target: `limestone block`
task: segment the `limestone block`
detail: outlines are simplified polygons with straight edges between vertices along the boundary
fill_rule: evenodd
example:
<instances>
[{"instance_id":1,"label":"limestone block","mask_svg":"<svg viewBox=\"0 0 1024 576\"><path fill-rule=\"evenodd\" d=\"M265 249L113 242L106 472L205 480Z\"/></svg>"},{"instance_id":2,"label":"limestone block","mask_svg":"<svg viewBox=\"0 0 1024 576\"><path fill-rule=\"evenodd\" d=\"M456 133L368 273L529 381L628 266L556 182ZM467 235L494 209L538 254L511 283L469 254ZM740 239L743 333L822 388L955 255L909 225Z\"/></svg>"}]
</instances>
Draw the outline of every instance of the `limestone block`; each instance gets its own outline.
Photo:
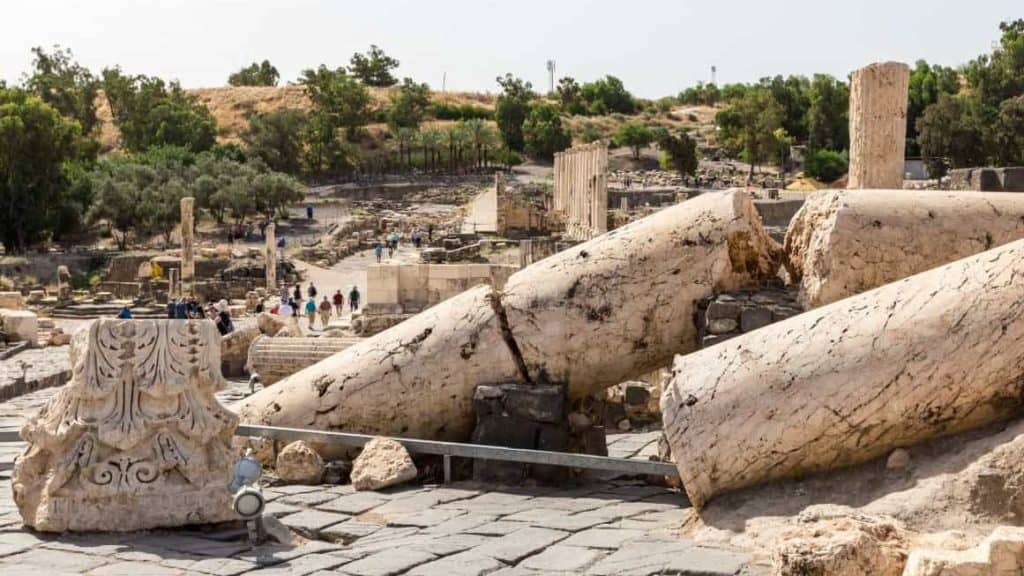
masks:
<instances>
[{"instance_id":1,"label":"limestone block","mask_svg":"<svg viewBox=\"0 0 1024 576\"><path fill-rule=\"evenodd\" d=\"M999 526L978 546L965 550L917 549L911 551L902 574L906 576L1010 576L1024 573L1024 528L1009 526Z\"/></svg>"},{"instance_id":2,"label":"limestone block","mask_svg":"<svg viewBox=\"0 0 1024 576\"><path fill-rule=\"evenodd\" d=\"M41 290L31 290L26 301L30 304L38 304L44 300L46 296L45 291Z\"/></svg>"},{"instance_id":3,"label":"limestone block","mask_svg":"<svg viewBox=\"0 0 1024 576\"><path fill-rule=\"evenodd\" d=\"M74 334L70 353L74 375L51 402L25 424L20 435L30 445L16 461L13 479L14 498L25 524L41 531L128 531L235 520L227 487L234 459L229 445L238 419L218 403L213 394L224 383L220 373L220 335L211 321L100 319Z\"/></svg>"},{"instance_id":4,"label":"limestone block","mask_svg":"<svg viewBox=\"0 0 1024 576\"><path fill-rule=\"evenodd\" d=\"M778 537L780 543L772 552L773 576L804 576L814 574L834 576L900 576L906 556L906 535L900 527L884 519L865 516L853 518L804 519L804 523L797 528L788 530Z\"/></svg>"},{"instance_id":5,"label":"limestone block","mask_svg":"<svg viewBox=\"0 0 1024 576\"><path fill-rule=\"evenodd\" d=\"M377 490L409 481L414 479L417 474L417 469L406 449L397 441L387 438L375 438L364 446L360 454L353 463L351 475L352 486L358 491L365 490Z\"/></svg>"},{"instance_id":6,"label":"limestone block","mask_svg":"<svg viewBox=\"0 0 1024 576\"><path fill-rule=\"evenodd\" d=\"M256 321L260 331L263 335L273 336L283 328L286 322L285 319L280 316L266 312L262 312L257 317Z\"/></svg>"},{"instance_id":7,"label":"limestone block","mask_svg":"<svg viewBox=\"0 0 1024 576\"><path fill-rule=\"evenodd\" d=\"M570 397L578 398L667 365L674 354L698 349L697 331L692 320L694 302L715 292L758 286L776 273L777 244L765 234L749 196L740 189L707 194L659 212L533 264L512 276L503 290L501 299L511 333L520 351L531 380L567 383Z\"/></svg>"},{"instance_id":8,"label":"limestone block","mask_svg":"<svg viewBox=\"0 0 1024 576\"><path fill-rule=\"evenodd\" d=\"M10 341L19 342L30 342L34 346L38 339L38 319L35 313L25 310L14 310L0 309L0 322Z\"/></svg>"},{"instance_id":9,"label":"limestone block","mask_svg":"<svg viewBox=\"0 0 1024 576\"><path fill-rule=\"evenodd\" d=\"M240 416L246 422L325 429L337 428L352 432L456 440L467 440L473 425L472 399L474 388L481 382L515 381L519 374L515 361L502 336L500 323L491 302L491 288L482 285L443 302L404 322L301 371L246 399L239 407Z\"/></svg>"},{"instance_id":10,"label":"limestone block","mask_svg":"<svg viewBox=\"0 0 1024 576\"><path fill-rule=\"evenodd\" d=\"M0 292L0 309L21 310L24 306L23 298L20 292L12 291L6 291L4 292Z\"/></svg>"},{"instance_id":11,"label":"limestone block","mask_svg":"<svg viewBox=\"0 0 1024 576\"><path fill-rule=\"evenodd\" d=\"M850 155L848 189L889 188L902 188L904 166L909 74L909 68L905 63L888 62L872 64L854 71L851 78L849 105L850 139Z\"/></svg>"},{"instance_id":12,"label":"limestone block","mask_svg":"<svg viewBox=\"0 0 1024 576\"><path fill-rule=\"evenodd\" d=\"M320 483L324 473L325 465L319 454L311 448L303 441L295 441L285 446L277 456L275 468L277 475L283 481L291 483L315 485Z\"/></svg>"},{"instance_id":13,"label":"limestone block","mask_svg":"<svg viewBox=\"0 0 1024 576\"><path fill-rule=\"evenodd\" d=\"M674 361L671 385L662 397L665 432L690 501L698 508L717 493L793 475L842 467L885 455L893 449L997 421L1020 412L1024 390L1024 357L1019 353L1024 337L1024 241L1018 241L779 322Z\"/></svg>"},{"instance_id":14,"label":"limestone block","mask_svg":"<svg viewBox=\"0 0 1024 576\"><path fill-rule=\"evenodd\" d=\"M785 242L787 266L794 282L801 284L801 302L809 308L826 304L991 248L1024 237L1024 195L1010 193L958 192L895 190L829 191L811 193L787 230Z\"/></svg>"}]
</instances>

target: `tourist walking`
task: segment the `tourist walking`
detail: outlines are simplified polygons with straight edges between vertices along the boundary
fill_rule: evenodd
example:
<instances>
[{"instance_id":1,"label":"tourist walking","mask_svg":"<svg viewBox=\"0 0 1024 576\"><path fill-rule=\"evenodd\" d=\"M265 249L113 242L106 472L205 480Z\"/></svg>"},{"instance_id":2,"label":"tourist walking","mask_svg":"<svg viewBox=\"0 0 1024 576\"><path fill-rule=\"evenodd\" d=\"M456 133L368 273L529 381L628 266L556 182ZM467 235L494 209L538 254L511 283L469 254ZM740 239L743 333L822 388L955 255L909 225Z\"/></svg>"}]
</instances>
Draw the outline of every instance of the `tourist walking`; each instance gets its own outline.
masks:
<instances>
[{"instance_id":1,"label":"tourist walking","mask_svg":"<svg viewBox=\"0 0 1024 576\"><path fill-rule=\"evenodd\" d=\"M119 312L117 316L118 319L132 319L132 314L128 306L125 304Z\"/></svg>"},{"instance_id":2,"label":"tourist walking","mask_svg":"<svg viewBox=\"0 0 1024 576\"><path fill-rule=\"evenodd\" d=\"M341 317L343 313L344 297L339 288L333 296L333 303L338 317Z\"/></svg>"},{"instance_id":3,"label":"tourist walking","mask_svg":"<svg viewBox=\"0 0 1024 576\"><path fill-rule=\"evenodd\" d=\"M312 205L313 204L306 204L305 208L306 214L308 220L312 220L313 219L314 209Z\"/></svg>"},{"instance_id":4,"label":"tourist walking","mask_svg":"<svg viewBox=\"0 0 1024 576\"><path fill-rule=\"evenodd\" d=\"M176 319L176 303L173 298L168 300L167 307L167 319Z\"/></svg>"},{"instance_id":5,"label":"tourist walking","mask_svg":"<svg viewBox=\"0 0 1024 576\"><path fill-rule=\"evenodd\" d=\"M305 312L308 319L309 325L309 329L313 331L316 318L317 304L315 300L311 299L306 302L305 307Z\"/></svg>"},{"instance_id":6,"label":"tourist walking","mask_svg":"<svg viewBox=\"0 0 1024 576\"><path fill-rule=\"evenodd\" d=\"M289 296L289 291L287 285L282 282L279 289L279 296L282 303L288 300Z\"/></svg>"},{"instance_id":7,"label":"tourist walking","mask_svg":"<svg viewBox=\"0 0 1024 576\"><path fill-rule=\"evenodd\" d=\"M374 252L376 257L377 263L381 263L383 248L380 241L377 241L374 246Z\"/></svg>"},{"instance_id":8,"label":"tourist walking","mask_svg":"<svg viewBox=\"0 0 1024 576\"><path fill-rule=\"evenodd\" d=\"M278 308L278 313L281 317L286 319L292 317L294 313L294 307L292 302L286 299L282 300Z\"/></svg>"},{"instance_id":9,"label":"tourist walking","mask_svg":"<svg viewBox=\"0 0 1024 576\"><path fill-rule=\"evenodd\" d=\"M328 326L332 311L332 305L325 294L319 306L319 311L322 329L326 330Z\"/></svg>"},{"instance_id":10,"label":"tourist walking","mask_svg":"<svg viewBox=\"0 0 1024 576\"><path fill-rule=\"evenodd\" d=\"M234 331L233 323L231 318L228 304L226 300L222 300L216 305L217 312L215 318L216 325L221 335L226 335Z\"/></svg>"},{"instance_id":11,"label":"tourist walking","mask_svg":"<svg viewBox=\"0 0 1024 576\"><path fill-rule=\"evenodd\" d=\"M314 284L311 281L307 289L307 294L309 298L315 300L318 294L317 290Z\"/></svg>"},{"instance_id":12,"label":"tourist walking","mask_svg":"<svg viewBox=\"0 0 1024 576\"><path fill-rule=\"evenodd\" d=\"M350 291L349 296L350 311L356 311L359 306L360 293L355 285L353 285Z\"/></svg>"}]
</instances>

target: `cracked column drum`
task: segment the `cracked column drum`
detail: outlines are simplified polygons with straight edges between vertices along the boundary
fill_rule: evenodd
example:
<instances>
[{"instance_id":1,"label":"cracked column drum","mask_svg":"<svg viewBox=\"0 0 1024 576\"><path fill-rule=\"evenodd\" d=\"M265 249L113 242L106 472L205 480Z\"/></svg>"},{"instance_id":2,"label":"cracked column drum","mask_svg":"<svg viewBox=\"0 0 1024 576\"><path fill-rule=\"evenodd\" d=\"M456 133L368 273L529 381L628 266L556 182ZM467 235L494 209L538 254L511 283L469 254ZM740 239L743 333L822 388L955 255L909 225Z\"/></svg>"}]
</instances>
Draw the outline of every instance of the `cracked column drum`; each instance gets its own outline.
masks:
<instances>
[{"instance_id":1,"label":"cracked column drum","mask_svg":"<svg viewBox=\"0 0 1024 576\"><path fill-rule=\"evenodd\" d=\"M956 192L893 190L832 191L818 191L809 196L790 224L785 241L787 264L792 280L801 285L801 302L808 308L820 306L1024 237L1024 195L1012 193Z\"/></svg>"},{"instance_id":2,"label":"cracked column drum","mask_svg":"<svg viewBox=\"0 0 1024 576\"><path fill-rule=\"evenodd\" d=\"M661 400L664 426L673 457L691 502L699 508L715 494L780 478L856 464L933 437L958 432L1020 414L1024 386L1024 241L1017 241L780 322L675 360L671 384Z\"/></svg>"},{"instance_id":3,"label":"cracked column drum","mask_svg":"<svg viewBox=\"0 0 1024 576\"><path fill-rule=\"evenodd\" d=\"M777 245L768 237L748 195L740 189L702 195L666 209L543 260L511 276L502 292L502 302L511 332L532 382L567 383L571 397L580 397L668 364L674 354L698 349L693 313L694 302L718 291L760 286L777 272Z\"/></svg>"},{"instance_id":4,"label":"cracked column drum","mask_svg":"<svg viewBox=\"0 0 1024 576\"><path fill-rule=\"evenodd\" d=\"M502 336L500 324L491 302L491 287L479 286L443 302L396 326L309 367L246 399L239 410L242 421L251 423L448 440L464 440L469 437L473 423L472 396L477 383L515 381L520 373Z\"/></svg>"}]
</instances>

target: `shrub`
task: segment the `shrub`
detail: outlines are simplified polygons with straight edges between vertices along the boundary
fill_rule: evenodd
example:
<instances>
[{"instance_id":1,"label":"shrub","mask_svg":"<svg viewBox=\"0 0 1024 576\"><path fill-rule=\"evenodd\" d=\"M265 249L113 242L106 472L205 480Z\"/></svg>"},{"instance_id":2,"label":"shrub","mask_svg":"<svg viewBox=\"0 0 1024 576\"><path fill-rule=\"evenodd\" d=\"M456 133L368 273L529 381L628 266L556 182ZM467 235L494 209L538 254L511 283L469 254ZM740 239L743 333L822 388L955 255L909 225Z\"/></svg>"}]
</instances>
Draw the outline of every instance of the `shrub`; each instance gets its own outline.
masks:
<instances>
[{"instance_id":1,"label":"shrub","mask_svg":"<svg viewBox=\"0 0 1024 576\"><path fill-rule=\"evenodd\" d=\"M484 107L471 104L454 104L442 102L436 102L431 104L427 114L438 120L462 120L479 119L488 120L493 119L494 112Z\"/></svg>"},{"instance_id":2,"label":"shrub","mask_svg":"<svg viewBox=\"0 0 1024 576\"><path fill-rule=\"evenodd\" d=\"M837 179L848 171L848 158L845 152L838 152L826 149L820 149L809 154L805 162L804 173L808 176L812 177L822 182L831 182Z\"/></svg>"}]
</instances>

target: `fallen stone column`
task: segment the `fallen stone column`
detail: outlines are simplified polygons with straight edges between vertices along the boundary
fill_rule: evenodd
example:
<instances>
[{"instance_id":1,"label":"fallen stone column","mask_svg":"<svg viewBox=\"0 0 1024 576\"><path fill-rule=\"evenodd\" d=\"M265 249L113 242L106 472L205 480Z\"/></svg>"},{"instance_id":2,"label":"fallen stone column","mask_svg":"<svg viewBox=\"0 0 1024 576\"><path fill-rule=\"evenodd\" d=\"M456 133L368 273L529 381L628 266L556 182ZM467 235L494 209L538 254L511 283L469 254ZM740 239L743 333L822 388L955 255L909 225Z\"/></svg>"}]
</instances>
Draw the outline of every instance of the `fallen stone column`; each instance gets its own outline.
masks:
<instances>
[{"instance_id":1,"label":"fallen stone column","mask_svg":"<svg viewBox=\"0 0 1024 576\"><path fill-rule=\"evenodd\" d=\"M649 372L670 362L673 354L693 351L700 347L693 316L695 302L716 292L759 286L775 274L777 245L768 237L748 196L739 190L706 194L666 209L536 263L511 276L502 292L502 303L512 335L520 350L531 382L566 383L570 397L578 398Z\"/></svg>"},{"instance_id":2,"label":"fallen stone column","mask_svg":"<svg viewBox=\"0 0 1024 576\"><path fill-rule=\"evenodd\" d=\"M472 395L477 383L515 381L521 373L502 335L500 322L491 303L491 287L479 286L441 303L371 338L366 339L249 397L238 409L244 422L274 425L332 429L381 435L394 435L451 440L467 440L472 428Z\"/></svg>"},{"instance_id":3,"label":"fallen stone column","mask_svg":"<svg viewBox=\"0 0 1024 576\"><path fill-rule=\"evenodd\" d=\"M452 440L467 440L473 425L472 394L478 384L551 382L567 385L571 397L582 396L668 364L673 354L698 348L692 303L715 291L758 285L774 273L776 245L764 233L749 197L740 190L708 194L665 210L532 265L513 275L501 293L485 286L475 287L344 351L295 374L245 400L239 410L244 422Z\"/></svg>"},{"instance_id":4,"label":"fallen stone column","mask_svg":"<svg viewBox=\"0 0 1024 576\"><path fill-rule=\"evenodd\" d=\"M259 374L260 382L266 387L284 378L342 351L362 341L364 338L335 338L315 337L273 338L265 336L255 337L248 349L246 365L249 371Z\"/></svg>"},{"instance_id":5,"label":"fallen stone column","mask_svg":"<svg viewBox=\"0 0 1024 576\"><path fill-rule=\"evenodd\" d=\"M675 360L671 383L662 400L664 426L672 454L691 502L699 508L715 494L776 479L860 463L927 439L965 430L1019 414L1024 389L1024 241L1018 241L803 314Z\"/></svg>"},{"instance_id":6,"label":"fallen stone column","mask_svg":"<svg viewBox=\"0 0 1024 576\"><path fill-rule=\"evenodd\" d=\"M238 419L215 400L214 392L224 384L220 371L220 336L213 322L202 320L127 320L101 319L77 332L71 342L72 379L39 413L27 421L20 434L29 445L16 461L12 484L14 499L25 524L41 531L127 531L237 520L228 486L235 457L229 448Z\"/></svg>"},{"instance_id":7,"label":"fallen stone column","mask_svg":"<svg viewBox=\"0 0 1024 576\"><path fill-rule=\"evenodd\" d=\"M830 191L812 193L791 221L785 240L787 266L793 282L801 285L801 301L807 309L827 304L997 246L1024 237L1024 196L1012 193L999 193L884 190Z\"/></svg>"}]
</instances>

